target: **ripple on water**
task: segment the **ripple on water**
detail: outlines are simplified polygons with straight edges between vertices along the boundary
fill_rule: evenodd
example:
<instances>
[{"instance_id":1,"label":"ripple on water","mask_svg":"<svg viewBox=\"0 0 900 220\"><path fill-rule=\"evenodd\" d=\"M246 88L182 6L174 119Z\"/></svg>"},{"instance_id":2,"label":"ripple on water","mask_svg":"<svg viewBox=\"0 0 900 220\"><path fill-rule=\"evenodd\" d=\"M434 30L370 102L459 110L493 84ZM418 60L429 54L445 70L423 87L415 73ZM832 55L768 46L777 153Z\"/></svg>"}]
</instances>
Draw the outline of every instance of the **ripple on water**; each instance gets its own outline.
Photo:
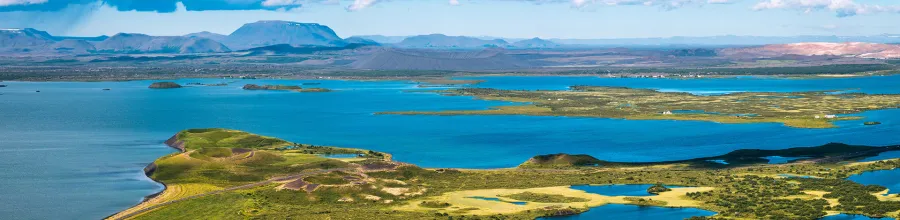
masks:
<instances>
[{"instance_id":1,"label":"ripple on water","mask_svg":"<svg viewBox=\"0 0 900 220\"><path fill-rule=\"evenodd\" d=\"M891 170L883 170L866 172L848 177L848 181L849 180L862 184L867 185L878 185L886 187L889 191L889 193L893 194L900 193L900 177L900 169L893 169Z\"/></svg>"}]
</instances>

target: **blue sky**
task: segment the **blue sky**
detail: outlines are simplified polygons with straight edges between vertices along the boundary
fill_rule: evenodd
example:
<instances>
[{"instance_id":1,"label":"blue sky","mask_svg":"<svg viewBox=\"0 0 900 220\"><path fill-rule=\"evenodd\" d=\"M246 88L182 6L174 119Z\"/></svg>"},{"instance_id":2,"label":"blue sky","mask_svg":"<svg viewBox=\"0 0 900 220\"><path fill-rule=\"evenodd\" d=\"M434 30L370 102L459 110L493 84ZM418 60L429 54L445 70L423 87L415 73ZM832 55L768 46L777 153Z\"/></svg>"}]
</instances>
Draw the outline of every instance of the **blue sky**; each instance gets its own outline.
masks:
<instances>
[{"instance_id":1,"label":"blue sky","mask_svg":"<svg viewBox=\"0 0 900 220\"><path fill-rule=\"evenodd\" d=\"M332 27L341 37L376 34L394 36L440 33L451 35L490 36L522 38L538 37L547 38L614 38L734 35L771 36L814 35L855 35L900 34L900 1L894 0L471 0L208 0L0 0L0 28L34 27L58 35L90 36L123 32L163 35L179 35L202 31L228 34L243 24L259 20L283 20L320 23Z\"/></svg>"}]
</instances>

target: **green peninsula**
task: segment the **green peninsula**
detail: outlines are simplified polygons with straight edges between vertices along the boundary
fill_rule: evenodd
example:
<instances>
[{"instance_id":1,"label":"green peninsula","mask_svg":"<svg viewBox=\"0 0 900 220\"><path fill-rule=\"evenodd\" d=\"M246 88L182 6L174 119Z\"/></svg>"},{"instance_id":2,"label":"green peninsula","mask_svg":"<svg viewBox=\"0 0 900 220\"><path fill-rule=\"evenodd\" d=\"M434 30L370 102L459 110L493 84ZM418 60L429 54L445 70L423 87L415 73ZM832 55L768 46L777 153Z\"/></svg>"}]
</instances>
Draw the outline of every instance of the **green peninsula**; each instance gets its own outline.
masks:
<instances>
[{"instance_id":1,"label":"green peninsula","mask_svg":"<svg viewBox=\"0 0 900 220\"><path fill-rule=\"evenodd\" d=\"M747 92L705 96L679 92L661 92L653 90L616 87L582 86L573 86L569 91L545 91L503 90L484 88L467 88L438 91L446 95L471 96L487 100L497 100L526 103L518 106L504 106L487 110L470 110L382 112L378 114L433 115L521 115L595 117L641 120L686 120L709 121L724 123L781 123L787 126L803 128L833 128L836 120L857 120L861 117L841 115L873 110L900 108L900 95L879 95L859 93L815 92Z\"/></svg>"},{"instance_id":2,"label":"green peninsula","mask_svg":"<svg viewBox=\"0 0 900 220\"><path fill-rule=\"evenodd\" d=\"M113 215L109 219L450 219L532 219L543 216L572 215L606 204L628 204L673 207L695 207L717 212L716 216L696 218L739 219L813 219L840 213L897 217L900 210L900 196L886 193L886 187L872 185L866 186L844 179L851 175L868 171L900 168L900 159L854 163L853 158L894 150L900 150L900 146L882 147L853 146L840 144L770 151L760 150L743 150L716 157L728 160L740 158L745 162L721 166L696 160L650 163L606 162L586 155L570 156L559 154L536 157L516 168L487 170L443 169L426 169L410 164L392 161L390 154L367 150L300 144L239 131L222 129L190 129L178 133L165 143L180 151L155 160L145 170L148 176L166 186L164 191L129 209ZM568 186L586 184L653 184L682 186L665 190L652 190L658 194L646 196L606 196L573 189ZM763 160L748 159L774 155L803 156L807 158L786 164L768 164ZM357 157L327 157L331 154L353 154ZM791 176L810 176L805 179Z\"/></svg>"}]
</instances>

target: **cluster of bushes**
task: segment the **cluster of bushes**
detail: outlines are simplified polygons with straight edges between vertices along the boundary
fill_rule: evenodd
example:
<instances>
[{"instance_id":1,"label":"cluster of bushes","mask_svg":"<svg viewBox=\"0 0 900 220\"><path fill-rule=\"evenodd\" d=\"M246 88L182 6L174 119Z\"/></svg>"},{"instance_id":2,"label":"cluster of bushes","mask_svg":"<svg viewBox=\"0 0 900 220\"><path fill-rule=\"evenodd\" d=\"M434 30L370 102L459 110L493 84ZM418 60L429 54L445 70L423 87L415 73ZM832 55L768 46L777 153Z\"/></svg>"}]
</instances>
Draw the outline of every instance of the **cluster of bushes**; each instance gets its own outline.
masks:
<instances>
[{"instance_id":1,"label":"cluster of bushes","mask_svg":"<svg viewBox=\"0 0 900 220\"><path fill-rule=\"evenodd\" d=\"M838 199L839 205L833 208L838 211L846 213L863 214L868 216L881 217L887 213L900 210L900 201L880 201L873 193L884 191L886 187L875 185L863 185L848 180L840 179L823 179L819 180L803 179L796 179L802 183L801 187L812 190L828 191L832 192L823 196L826 198Z\"/></svg>"}]
</instances>

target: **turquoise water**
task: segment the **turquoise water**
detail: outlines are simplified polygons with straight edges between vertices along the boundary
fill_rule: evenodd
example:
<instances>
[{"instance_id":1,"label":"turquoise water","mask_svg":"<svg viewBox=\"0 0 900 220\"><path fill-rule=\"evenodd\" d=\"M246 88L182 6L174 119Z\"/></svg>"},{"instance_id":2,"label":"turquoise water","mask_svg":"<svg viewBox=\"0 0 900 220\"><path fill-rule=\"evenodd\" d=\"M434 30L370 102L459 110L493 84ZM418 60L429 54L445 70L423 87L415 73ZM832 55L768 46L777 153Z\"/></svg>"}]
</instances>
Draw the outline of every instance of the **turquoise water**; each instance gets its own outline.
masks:
<instances>
[{"instance_id":1,"label":"turquoise water","mask_svg":"<svg viewBox=\"0 0 900 220\"><path fill-rule=\"evenodd\" d=\"M568 117L498 116L405 116L372 114L380 111L471 109L482 109L511 103L407 92L420 89L413 84L399 81L377 82L314 80L245 80L225 87L192 87L168 90L151 90L146 88L152 81L108 82L2 82L10 87L0 88L0 186L0 216L27 219L95 219L104 217L135 204L144 196L159 191L161 187L142 176L141 169L156 158L174 151L160 144L176 132L187 128L220 127L238 129L303 143L369 149L393 153L396 160L432 167L486 168L513 167L535 155L557 153L589 154L604 160L619 161L645 161L676 160L719 155L741 148L777 149L800 146L814 146L832 142L871 145L888 145L900 143L895 137L900 131L900 110L887 110L862 113L868 120L883 122L878 126L864 126L861 121L841 121L838 129L796 129L772 123L756 124L723 124L706 122L656 120L635 121L614 119ZM708 94L730 91L790 91L858 88L861 92L884 93L900 93L900 76L831 80L814 80L730 79L676 80L567 77L491 77L480 87L547 89L564 89L567 84L626 86ZM329 93L302 93L278 91L246 91L239 89L244 83L265 84L301 84L306 82L322 83L315 86L336 90ZM210 84L228 81L212 79L186 79L177 81L182 84L197 82Z\"/></svg>"},{"instance_id":2,"label":"turquoise water","mask_svg":"<svg viewBox=\"0 0 900 220\"><path fill-rule=\"evenodd\" d=\"M570 187L570 188L584 191L589 193L593 193L608 196L649 196L654 195L647 192L647 189L654 185L651 184L614 184L610 185L575 185ZM667 186L665 187L674 188L679 186Z\"/></svg>"},{"instance_id":3,"label":"turquoise water","mask_svg":"<svg viewBox=\"0 0 900 220\"><path fill-rule=\"evenodd\" d=\"M542 220L585 220L608 219L643 219L666 220L680 220L696 216L711 216L717 214L714 212L693 208L668 208L648 206L643 206L616 204L609 204L593 208L588 211L577 215L538 218Z\"/></svg>"},{"instance_id":4,"label":"turquoise water","mask_svg":"<svg viewBox=\"0 0 900 220\"><path fill-rule=\"evenodd\" d=\"M895 169L891 170L884 170L867 172L851 176L847 179L855 182L866 185L878 185L887 187L889 189L889 193L893 194L900 193L900 169Z\"/></svg>"},{"instance_id":5,"label":"turquoise water","mask_svg":"<svg viewBox=\"0 0 900 220\"><path fill-rule=\"evenodd\" d=\"M706 160L709 162L721 164L726 165L730 164L727 161L723 160Z\"/></svg>"},{"instance_id":6,"label":"turquoise water","mask_svg":"<svg viewBox=\"0 0 900 220\"><path fill-rule=\"evenodd\" d=\"M883 152L876 156L863 159L862 162L866 162L883 160L887 159L900 158L900 151L890 151L886 152Z\"/></svg>"},{"instance_id":7,"label":"turquoise water","mask_svg":"<svg viewBox=\"0 0 900 220\"><path fill-rule=\"evenodd\" d=\"M791 157L773 156L768 156L770 157L765 157L763 158L768 160L768 164L784 164L795 160L807 158L808 157Z\"/></svg>"},{"instance_id":8,"label":"turquoise water","mask_svg":"<svg viewBox=\"0 0 900 220\"><path fill-rule=\"evenodd\" d=\"M885 217L883 218L874 218L861 215L860 215L838 214L840 215L827 216L820 219L821 220L894 220L894 218Z\"/></svg>"}]
</instances>

